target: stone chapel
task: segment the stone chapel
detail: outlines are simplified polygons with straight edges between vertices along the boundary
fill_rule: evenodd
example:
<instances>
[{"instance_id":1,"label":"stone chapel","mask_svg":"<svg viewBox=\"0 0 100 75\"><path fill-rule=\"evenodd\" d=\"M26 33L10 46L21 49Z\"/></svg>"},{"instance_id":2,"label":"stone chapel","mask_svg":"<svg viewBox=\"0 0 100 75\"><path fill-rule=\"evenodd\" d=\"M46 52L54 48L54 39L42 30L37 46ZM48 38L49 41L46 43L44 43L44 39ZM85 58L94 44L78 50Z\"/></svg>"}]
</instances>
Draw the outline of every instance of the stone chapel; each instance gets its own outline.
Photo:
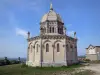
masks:
<instances>
[{"instance_id":1,"label":"stone chapel","mask_svg":"<svg viewBox=\"0 0 100 75\"><path fill-rule=\"evenodd\" d=\"M47 14L45 14L42 18L40 22L40 35L34 37L30 37L30 32L28 32L28 42L27 57L26 64L29 66L34 66L32 67L41 66L67 66L78 62L77 53L77 43L76 32L74 32L74 37L68 36L66 33L66 26L65 28L64 23L60 15L54 11L53 7L52 6L52 2L50 5L50 9Z\"/></svg>"}]
</instances>

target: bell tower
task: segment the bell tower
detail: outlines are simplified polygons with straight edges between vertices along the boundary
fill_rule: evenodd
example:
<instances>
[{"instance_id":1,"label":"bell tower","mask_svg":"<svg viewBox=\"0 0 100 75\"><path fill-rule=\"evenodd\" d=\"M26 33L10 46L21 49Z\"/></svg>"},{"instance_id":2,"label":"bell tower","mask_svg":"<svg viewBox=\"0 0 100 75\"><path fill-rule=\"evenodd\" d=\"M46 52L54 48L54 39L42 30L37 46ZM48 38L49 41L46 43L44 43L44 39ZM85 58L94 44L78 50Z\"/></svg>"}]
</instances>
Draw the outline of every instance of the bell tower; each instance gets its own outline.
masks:
<instances>
[{"instance_id":1,"label":"bell tower","mask_svg":"<svg viewBox=\"0 0 100 75\"><path fill-rule=\"evenodd\" d=\"M58 14L54 11L52 3L50 3L50 9L48 13L43 16L41 21L40 24L40 34L43 35L65 35L66 31L66 27L65 29L64 24L59 14Z\"/></svg>"}]
</instances>

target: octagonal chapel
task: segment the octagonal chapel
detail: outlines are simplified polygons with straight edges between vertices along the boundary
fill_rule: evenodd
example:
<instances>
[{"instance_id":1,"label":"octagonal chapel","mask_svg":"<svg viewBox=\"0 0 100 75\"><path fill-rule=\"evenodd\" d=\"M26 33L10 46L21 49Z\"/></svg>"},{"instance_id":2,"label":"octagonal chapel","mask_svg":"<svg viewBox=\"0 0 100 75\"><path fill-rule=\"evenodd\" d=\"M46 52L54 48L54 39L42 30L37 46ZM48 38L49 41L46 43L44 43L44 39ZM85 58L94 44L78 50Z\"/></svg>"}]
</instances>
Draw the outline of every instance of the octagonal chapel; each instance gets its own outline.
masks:
<instances>
[{"instance_id":1,"label":"octagonal chapel","mask_svg":"<svg viewBox=\"0 0 100 75\"><path fill-rule=\"evenodd\" d=\"M50 6L50 9L48 13L43 16L40 22L40 34L39 36L31 37L30 36L30 32L28 32L28 44L27 55L27 59L26 64L29 66L34 66L32 67L39 66L67 66L78 62L77 55L77 43L76 32L74 33L74 37L71 37L66 34L66 28L64 27L64 23L59 14L55 12L52 6L52 3Z\"/></svg>"}]
</instances>

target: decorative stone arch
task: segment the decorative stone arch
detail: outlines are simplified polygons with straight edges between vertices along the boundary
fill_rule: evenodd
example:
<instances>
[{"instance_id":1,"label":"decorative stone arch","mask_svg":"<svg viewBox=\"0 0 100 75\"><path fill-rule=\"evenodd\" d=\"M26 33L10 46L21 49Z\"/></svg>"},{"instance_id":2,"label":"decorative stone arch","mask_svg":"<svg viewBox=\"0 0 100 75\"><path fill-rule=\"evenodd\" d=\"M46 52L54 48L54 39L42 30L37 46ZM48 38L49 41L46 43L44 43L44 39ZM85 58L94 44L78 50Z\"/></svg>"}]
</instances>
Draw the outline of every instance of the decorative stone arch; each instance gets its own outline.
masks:
<instances>
[{"instance_id":1,"label":"decorative stone arch","mask_svg":"<svg viewBox=\"0 0 100 75\"><path fill-rule=\"evenodd\" d=\"M32 43L31 41L29 44L29 47Z\"/></svg>"},{"instance_id":2,"label":"decorative stone arch","mask_svg":"<svg viewBox=\"0 0 100 75\"><path fill-rule=\"evenodd\" d=\"M45 43L50 42L52 42L50 40L47 40L43 42L43 49L45 46L44 47Z\"/></svg>"},{"instance_id":3,"label":"decorative stone arch","mask_svg":"<svg viewBox=\"0 0 100 75\"><path fill-rule=\"evenodd\" d=\"M43 46L46 42L52 42L49 40L47 40L43 42Z\"/></svg>"},{"instance_id":4,"label":"decorative stone arch","mask_svg":"<svg viewBox=\"0 0 100 75\"><path fill-rule=\"evenodd\" d=\"M38 41L35 41L34 45L33 43L33 48L35 48L35 46Z\"/></svg>"},{"instance_id":5,"label":"decorative stone arch","mask_svg":"<svg viewBox=\"0 0 100 75\"><path fill-rule=\"evenodd\" d=\"M62 44L62 41L58 40L56 40L53 45L54 45L55 48L55 44L58 42L61 42Z\"/></svg>"},{"instance_id":6,"label":"decorative stone arch","mask_svg":"<svg viewBox=\"0 0 100 75\"><path fill-rule=\"evenodd\" d=\"M31 41L28 46L28 50L29 49L31 44L33 43Z\"/></svg>"}]
</instances>

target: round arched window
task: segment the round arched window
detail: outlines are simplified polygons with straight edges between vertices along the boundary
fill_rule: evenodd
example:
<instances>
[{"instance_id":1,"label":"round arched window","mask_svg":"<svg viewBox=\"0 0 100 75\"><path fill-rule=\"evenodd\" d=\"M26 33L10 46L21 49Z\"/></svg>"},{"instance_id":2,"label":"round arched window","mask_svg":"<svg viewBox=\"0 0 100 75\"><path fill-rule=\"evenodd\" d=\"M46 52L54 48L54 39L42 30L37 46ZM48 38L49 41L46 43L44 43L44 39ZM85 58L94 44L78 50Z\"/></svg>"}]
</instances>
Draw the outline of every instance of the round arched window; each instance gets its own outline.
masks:
<instances>
[{"instance_id":1,"label":"round arched window","mask_svg":"<svg viewBox=\"0 0 100 75\"><path fill-rule=\"evenodd\" d=\"M59 44L58 42L57 47L57 52L61 52L60 51L59 48L60 50Z\"/></svg>"},{"instance_id":2,"label":"round arched window","mask_svg":"<svg viewBox=\"0 0 100 75\"><path fill-rule=\"evenodd\" d=\"M46 44L46 52L49 52L49 44Z\"/></svg>"}]
</instances>

